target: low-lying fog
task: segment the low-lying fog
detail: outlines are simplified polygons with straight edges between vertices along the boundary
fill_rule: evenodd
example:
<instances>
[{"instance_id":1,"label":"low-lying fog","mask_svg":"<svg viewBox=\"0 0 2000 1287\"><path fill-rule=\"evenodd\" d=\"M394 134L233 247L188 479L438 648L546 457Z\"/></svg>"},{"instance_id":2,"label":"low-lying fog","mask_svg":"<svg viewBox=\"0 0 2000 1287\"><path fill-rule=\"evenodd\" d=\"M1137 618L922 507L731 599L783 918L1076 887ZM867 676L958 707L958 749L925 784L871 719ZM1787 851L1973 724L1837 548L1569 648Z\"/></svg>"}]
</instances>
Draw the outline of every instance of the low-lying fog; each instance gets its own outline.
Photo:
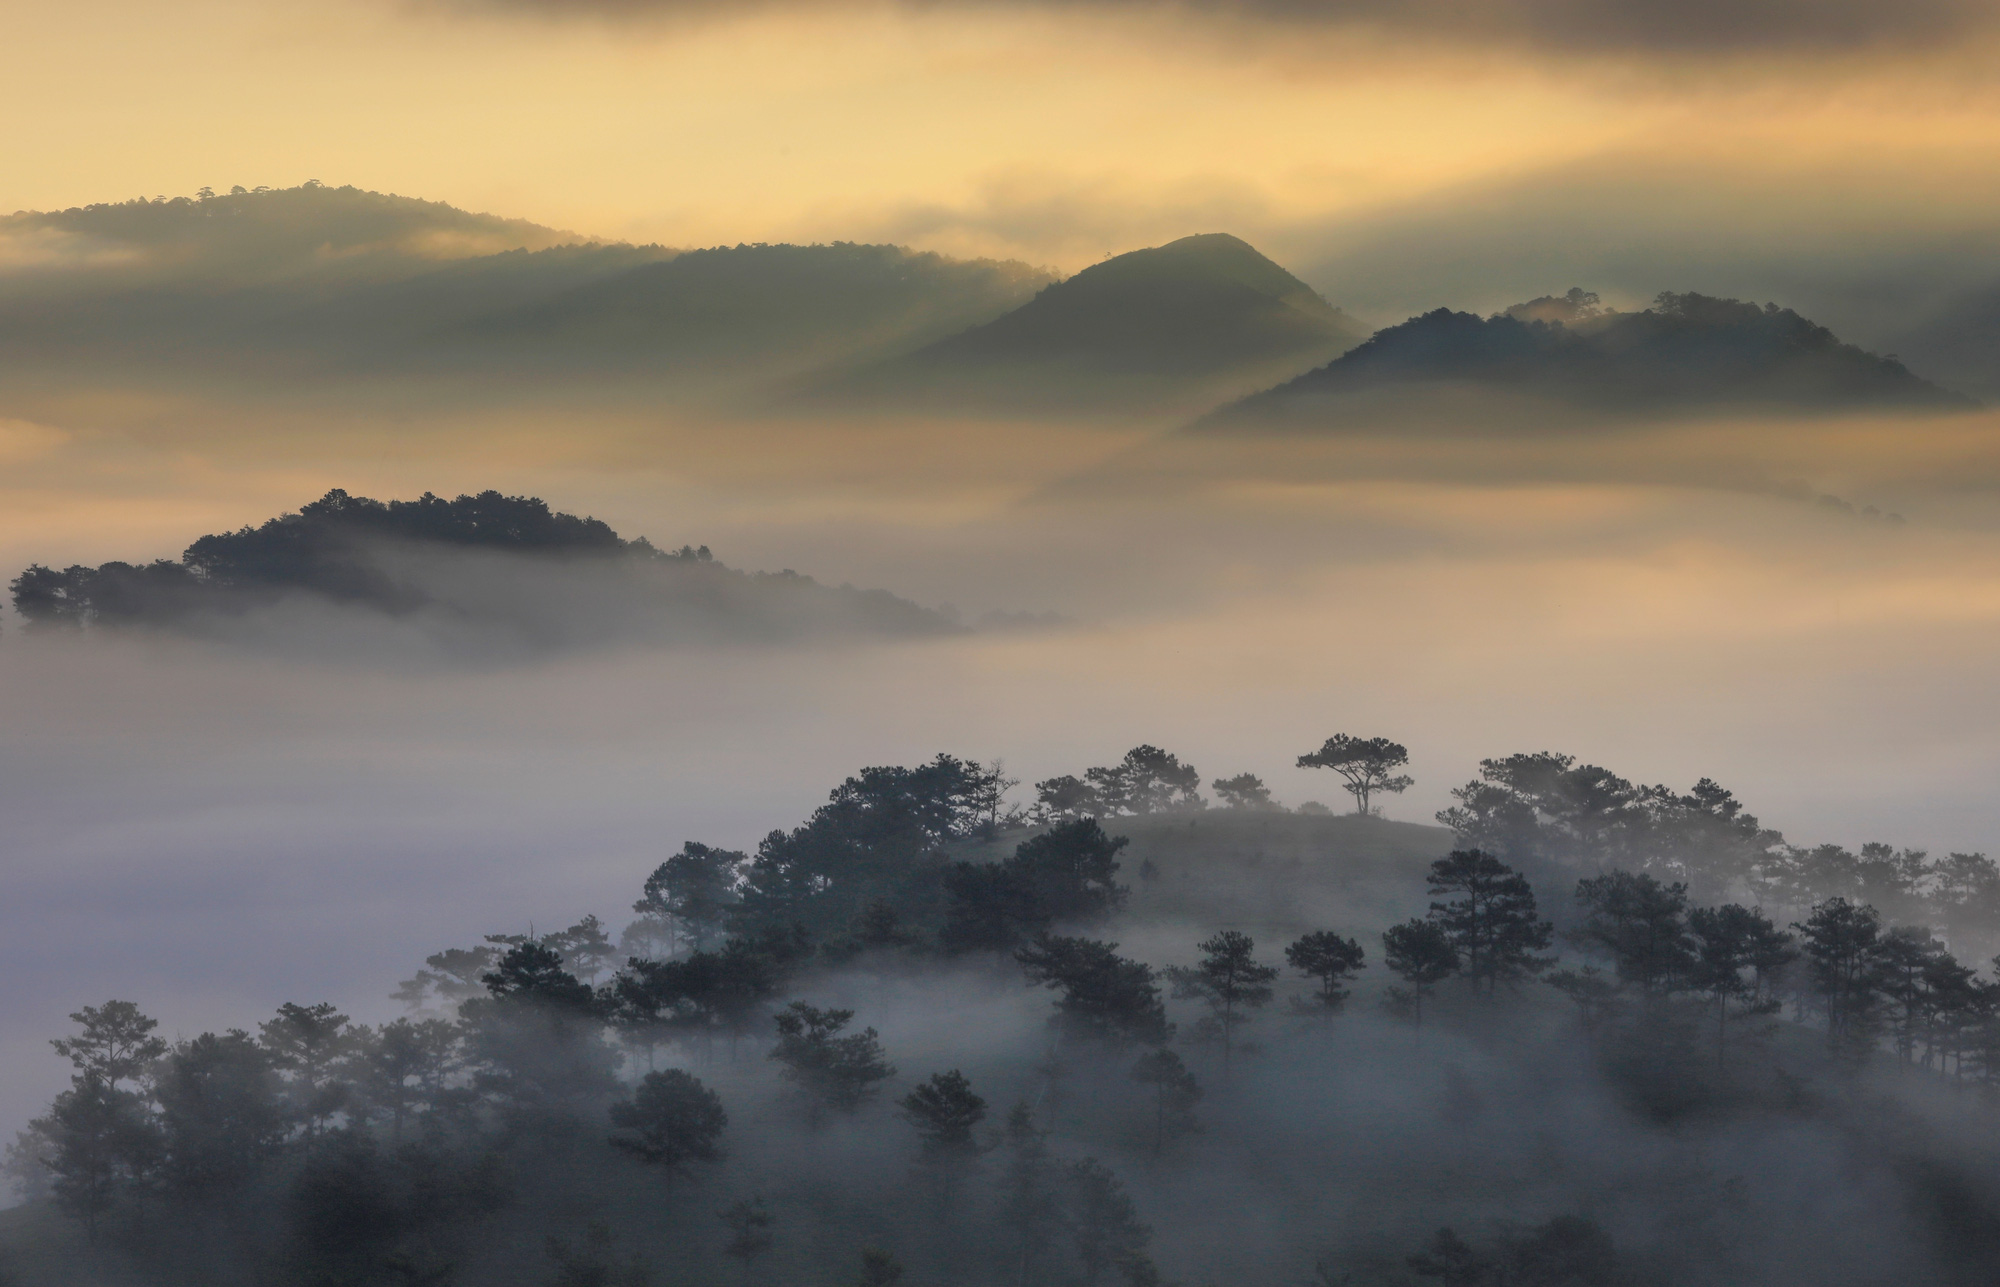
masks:
<instances>
[{"instance_id":1,"label":"low-lying fog","mask_svg":"<svg viewBox=\"0 0 2000 1287\"><path fill-rule=\"evenodd\" d=\"M0 568L172 557L196 536L261 521L337 486L379 498L503 488L670 546L706 542L727 564L884 588L932 607L1062 613L1066 626L911 641L751 650L610 648L519 664L454 667L376 627L346 656L143 637L0 635L0 778L6 877L0 963L13 983L0 998L0 1131L8 1134L61 1086L65 1070L42 1044L78 1005L127 996L182 1035L325 998L370 1021L395 1012L386 994L433 950L595 912L617 922L651 866L688 838L748 849L769 828L796 824L850 770L950 753L992 759L1028 781L1107 762L1141 741L1170 748L1211 777L1255 771L1288 803L1338 794L1292 761L1337 730L1408 744L1417 785L1388 814L1426 822L1484 756L1550 748L1680 788L1711 775L1796 842L1887 840L1942 851L2000 844L1990 787L2000 769L2000 529L1992 416L1780 426L1739 423L1479 442L1409 438L1342 442L1164 443L1129 425L656 425L639 418L389 427L282 422L261 443L250 424L154 433L129 408L93 430L15 422L0 426Z\"/></svg>"}]
</instances>

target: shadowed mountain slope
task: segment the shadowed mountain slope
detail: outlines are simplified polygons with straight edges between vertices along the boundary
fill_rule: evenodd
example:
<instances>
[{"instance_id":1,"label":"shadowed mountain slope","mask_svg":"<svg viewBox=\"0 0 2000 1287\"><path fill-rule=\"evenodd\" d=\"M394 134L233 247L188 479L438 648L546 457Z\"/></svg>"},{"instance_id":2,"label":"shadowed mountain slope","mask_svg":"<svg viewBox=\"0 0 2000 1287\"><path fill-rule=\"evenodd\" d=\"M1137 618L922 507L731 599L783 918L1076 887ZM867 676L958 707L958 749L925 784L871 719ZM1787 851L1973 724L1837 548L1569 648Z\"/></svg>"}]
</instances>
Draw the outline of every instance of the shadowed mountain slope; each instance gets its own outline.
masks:
<instances>
[{"instance_id":1,"label":"shadowed mountain slope","mask_svg":"<svg viewBox=\"0 0 2000 1287\"><path fill-rule=\"evenodd\" d=\"M0 371L32 385L90 380L123 386L197 388L224 380L229 391L288 392L307 382L340 394L350 380L450 380L468 397L536 389L563 398L584 382L594 396L608 373L639 381L647 398L759 386L830 365L878 361L992 319L1027 300L1052 278L1046 272L1013 262L961 261L887 245L742 245L694 251L593 242L566 232L391 195L316 186L104 205L0 218Z\"/></svg>"},{"instance_id":2,"label":"shadowed mountain slope","mask_svg":"<svg viewBox=\"0 0 2000 1287\"><path fill-rule=\"evenodd\" d=\"M1060 409L1114 402L1174 402L1216 394L1227 396L1345 351L1364 336L1367 329L1327 303L1309 287L1235 236L1205 233L1107 260L1047 288L1012 312L858 376L846 387L878 395L929 398L998 409Z\"/></svg>"},{"instance_id":3,"label":"shadowed mountain slope","mask_svg":"<svg viewBox=\"0 0 2000 1287\"><path fill-rule=\"evenodd\" d=\"M890 245L836 243L824 245L758 244L690 251L561 292L527 307L470 321L454 339L469 346L489 345L532 352L541 363L564 360L668 371L683 363L773 366L789 370L904 350L989 320L1024 301L1051 279L1045 272L1011 261L961 261Z\"/></svg>"},{"instance_id":4,"label":"shadowed mountain slope","mask_svg":"<svg viewBox=\"0 0 2000 1287\"><path fill-rule=\"evenodd\" d=\"M1360 420L1393 420L1399 415L1487 422L1519 410L1542 416L1642 417L1741 408L1769 412L1820 413L1887 408L1954 411L1977 404L1914 375L1897 360L1867 353L1789 310L1691 294L1662 293L1653 308L1633 314L1600 310L1594 295L1577 290L1530 302L1488 318L1440 309L1384 330L1338 360L1206 417L1204 427L1338 428Z\"/></svg>"},{"instance_id":5,"label":"shadowed mountain slope","mask_svg":"<svg viewBox=\"0 0 2000 1287\"><path fill-rule=\"evenodd\" d=\"M503 658L610 644L741 645L948 634L961 629L948 618L883 591L826 586L794 572L750 573L723 566L705 548L658 549L643 538L625 540L602 521L554 511L540 499L496 492L385 503L335 490L299 510L238 531L200 537L177 560L54 568L30 565L11 584L13 607L37 631L91 628L157 629L286 650L354 651L357 644L407 651L411 644L450 656Z\"/></svg>"}]
</instances>

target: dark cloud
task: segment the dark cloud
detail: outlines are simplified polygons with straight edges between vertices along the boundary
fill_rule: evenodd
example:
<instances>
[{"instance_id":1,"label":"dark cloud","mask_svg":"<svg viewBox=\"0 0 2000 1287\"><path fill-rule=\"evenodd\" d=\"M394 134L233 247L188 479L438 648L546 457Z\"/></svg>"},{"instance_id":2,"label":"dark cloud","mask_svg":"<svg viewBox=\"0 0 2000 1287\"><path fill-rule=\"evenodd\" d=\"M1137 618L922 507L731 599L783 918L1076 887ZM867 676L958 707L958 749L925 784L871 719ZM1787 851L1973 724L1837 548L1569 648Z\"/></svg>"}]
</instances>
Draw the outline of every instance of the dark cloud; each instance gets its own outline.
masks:
<instances>
[{"instance_id":1,"label":"dark cloud","mask_svg":"<svg viewBox=\"0 0 2000 1287\"><path fill-rule=\"evenodd\" d=\"M1170 13L1234 25L1347 31L1448 44L1501 42L1554 51L1697 55L1933 48L1992 29L2000 19L1983 0L1914 0L1894 7L1869 0L1326 0L1000 0L996 3L963 0L905 1L920 9L1019 7L1087 12L1138 11ZM706 0L469 0L480 7L538 11L552 15L720 17L741 14L747 6ZM851 0L772 0L762 8L835 8Z\"/></svg>"}]
</instances>

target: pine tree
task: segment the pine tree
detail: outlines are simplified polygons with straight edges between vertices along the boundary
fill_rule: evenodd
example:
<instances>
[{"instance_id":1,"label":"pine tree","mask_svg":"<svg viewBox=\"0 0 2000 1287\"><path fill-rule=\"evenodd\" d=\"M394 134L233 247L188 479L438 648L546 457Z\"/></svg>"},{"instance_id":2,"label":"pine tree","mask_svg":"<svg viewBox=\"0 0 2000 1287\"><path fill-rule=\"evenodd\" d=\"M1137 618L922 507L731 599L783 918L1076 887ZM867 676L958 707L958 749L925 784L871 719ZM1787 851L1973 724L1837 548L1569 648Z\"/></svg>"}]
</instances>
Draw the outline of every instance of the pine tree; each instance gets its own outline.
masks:
<instances>
[{"instance_id":1,"label":"pine tree","mask_svg":"<svg viewBox=\"0 0 2000 1287\"><path fill-rule=\"evenodd\" d=\"M1414 1022L1421 1027L1423 1002L1441 982L1457 974L1462 967L1462 961L1443 928L1434 921L1418 919L1383 931L1384 963L1409 985L1407 998Z\"/></svg>"},{"instance_id":2,"label":"pine tree","mask_svg":"<svg viewBox=\"0 0 2000 1287\"><path fill-rule=\"evenodd\" d=\"M1875 910L1836 896L1814 906L1806 923L1793 925L1800 933L1813 989L1824 1000L1829 1045L1839 1056L1855 1063L1866 1059L1875 1044L1879 1013L1877 988L1880 924Z\"/></svg>"},{"instance_id":3,"label":"pine tree","mask_svg":"<svg viewBox=\"0 0 2000 1287\"><path fill-rule=\"evenodd\" d=\"M1338 1014L1349 994L1343 984L1357 971L1365 967L1363 947L1353 938L1343 938L1328 929L1306 934L1287 947L1285 954L1288 964L1299 973L1317 980L1321 986L1313 1003L1300 1008L1324 1015Z\"/></svg>"},{"instance_id":4,"label":"pine tree","mask_svg":"<svg viewBox=\"0 0 2000 1287\"><path fill-rule=\"evenodd\" d=\"M718 1142L729 1120L717 1094L683 1069L647 1073L629 1100L613 1103L608 1110L611 1123L623 1132L609 1138L613 1145L670 1174L693 1161L716 1162L724 1156Z\"/></svg>"},{"instance_id":5,"label":"pine tree","mask_svg":"<svg viewBox=\"0 0 2000 1287\"><path fill-rule=\"evenodd\" d=\"M1141 1044L1160 1045L1172 1034L1151 966L1115 955L1117 944L1043 934L1014 953L1030 983L1061 990L1051 1022L1066 1039L1096 1041L1119 1047Z\"/></svg>"},{"instance_id":6,"label":"pine tree","mask_svg":"<svg viewBox=\"0 0 2000 1287\"><path fill-rule=\"evenodd\" d=\"M796 1001L774 1017L780 1040L768 1056L783 1065L782 1076L805 1094L813 1120L818 1120L828 1111L852 1113L867 1103L879 1091L879 1083L895 1075L895 1068L885 1060L876 1030L871 1027L854 1034L840 1035L855 1015L851 1010L821 1009Z\"/></svg>"},{"instance_id":7,"label":"pine tree","mask_svg":"<svg viewBox=\"0 0 2000 1287\"><path fill-rule=\"evenodd\" d=\"M1585 920L1571 936L1582 945L1596 947L1610 957L1619 980L1638 991L1643 1004L1651 1006L1668 996L1683 983L1695 964L1695 946L1686 922L1687 901L1685 884L1663 885L1650 875L1616 872L1579 881L1575 897L1585 912Z\"/></svg>"},{"instance_id":8,"label":"pine tree","mask_svg":"<svg viewBox=\"0 0 2000 1287\"><path fill-rule=\"evenodd\" d=\"M1195 967L1171 967L1166 971L1176 997L1201 999L1209 1005L1220 1027L1225 1077L1229 1069L1235 1028L1250 1018L1245 1012L1257 1010L1270 1001L1278 969L1258 963L1254 957L1255 943L1251 937L1239 931L1225 930L1198 945L1203 957Z\"/></svg>"},{"instance_id":9,"label":"pine tree","mask_svg":"<svg viewBox=\"0 0 2000 1287\"><path fill-rule=\"evenodd\" d=\"M1491 996L1499 984L1538 973L1553 963L1534 954L1551 946L1554 927L1538 917L1535 897L1525 877L1480 850L1457 851L1431 864L1429 894L1449 900L1431 903L1429 918L1438 925L1460 958L1462 973Z\"/></svg>"}]
</instances>

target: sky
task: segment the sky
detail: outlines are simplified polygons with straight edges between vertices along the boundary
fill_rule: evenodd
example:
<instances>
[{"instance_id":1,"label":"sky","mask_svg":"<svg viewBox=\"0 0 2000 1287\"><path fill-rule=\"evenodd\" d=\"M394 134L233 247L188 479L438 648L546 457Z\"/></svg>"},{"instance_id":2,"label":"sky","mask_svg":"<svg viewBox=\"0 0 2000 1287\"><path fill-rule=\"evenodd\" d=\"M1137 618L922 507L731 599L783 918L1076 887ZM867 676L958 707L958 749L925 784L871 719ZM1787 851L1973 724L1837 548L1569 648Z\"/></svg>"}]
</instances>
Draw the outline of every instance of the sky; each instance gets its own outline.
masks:
<instances>
[{"instance_id":1,"label":"sky","mask_svg":"<svg viewBox=\"0 0 2000 1287\"><path fill-rule=\"evenodd\" d=\"M1255 770L1289 803L1333 792L1292 761L1338 728L1408 742L1418 783L1389 815L1427 821L1484 756L1553 748L1681 789L1710 774L1796 839L1994 849L2000 557L1994 415L1784 427L1722 423L1592 440L1376 441L1218 457L1126 425L715 422L438 405L377 425L309 406L267 409L261 437L222 405L173 409L214 433L150 434L158 407L125 407L114 431L13 409L0 390L0 567L173 556L197 535L261 521L338 486L380 497L504 488L750 568L789 568L963 608L1063 613L1067 628L856 651L664 656L638 650L459 672L374 640L343 661L113 639L74 649L0 633L0 787L8 886L0 927L0 1045L2 1133L62 1082L41 1044L73 1007L129 992L182 1033L329 996L373 1019L426 952L629 903L650 865L686 838L740 846L803 815L853 768L950 752L1006 760L1028 780L1109 762L1142 740L1179 750L1210 777ZM1664 288L1730 291L1800 303L1865 342L1960 284L2000 278L1994 12L1988 4L1458 2L762 4L258 0L0 2L0 211L317 180L438 200L593 236L683 246L781 240L881 240L1075 271L1110 254L1206 230L1242 234L1344 307L1378 322L1444 303L1487 309L1580 283L1632 307Z\"/></svg>"},{"instance_id":2,"label":"sky","mask_svg":"<svg viewBox=\"0 0 2000 1287\"><path fill-rule=\"evenodd\" d=\"M1988 197L1996 125L1986 5L1813 5L1774 0L1751 6L1400 3L787 5L450 3L445 0L199 0L176 7L94 0L72 6L15 5L0 110L17 123L4 145L7 208L48 208L134 195L320 180L437 199L605 237L691 245L753 240L890 239L964 253L1001 254L1068 269L1173 235L1227 226L1299 257L1381 219L1486 201L1522 186L1588 183L1592 168L1684 174L1683 217L1712 225L1719 205L1764 224L1822 208L1829 187L1866 207L1834 216L1898 236L1957 225ZM1925 210L1885 212L1884 176L1926 172ZM1602 183L1565 203L1617 203Z\"/></svg>"}]
</instances>

